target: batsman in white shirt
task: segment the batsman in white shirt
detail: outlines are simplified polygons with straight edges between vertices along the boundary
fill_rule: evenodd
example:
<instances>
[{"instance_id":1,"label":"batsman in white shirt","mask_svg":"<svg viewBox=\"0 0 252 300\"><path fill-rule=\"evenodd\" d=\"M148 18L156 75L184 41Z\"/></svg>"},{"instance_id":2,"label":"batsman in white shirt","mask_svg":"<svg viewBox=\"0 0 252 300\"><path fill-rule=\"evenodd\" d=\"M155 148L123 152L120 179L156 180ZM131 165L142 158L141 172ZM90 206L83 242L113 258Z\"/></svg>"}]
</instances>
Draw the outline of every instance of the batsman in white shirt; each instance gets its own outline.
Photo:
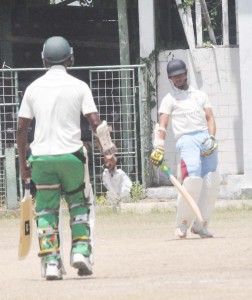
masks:
<instances>
[{"instance_id":1,"label":"batsman in white shirt","mask_svg":"<svg viewBox=\"0 0 252 300\"><path fill-rule=\"evenodd\" d=\"M168 63L167 68L168 77L172 86L172 90L162 100L159 110L159 122L156 126L155 131L155 136L153 144L154 148L151 155L151 160L154 166L160 166L164 157L166 132L170 119L176 141L176 147L180 154L180 160L182 178L184 186L198 205L204 220L203 224L196 220L193 210L183 198L181 194L178 195L177 205L176 226L175 235L181 238L186 238L188 229L191 228L191 232L198 235L202 238L210 238L214 236L208 231L208 227L214 206L217 198L219 186L219 176L216 170L218 161L217 156L217 140L215 139L216 127L211 105L207 94L192 87L187 81L187 68L185 62L179 59L173 59Z\"/></svg>"},{"instance_id":2,"label":"batsman in white shirt","mask_svg":"<svg viewBox=\"0 0 252 300\"><path fill-rule=\"evenodd\" d=\"M36 205L38 236L40 248L39 256L42 263L42 276L49 280L61 279L64 272L61 255L59 227L59 214L60 202L62 191L68 205L70 216L70 224L72 236L72 243L70 259L71 266L77 269L80 276L92 274L92 255L93 237L92 232L94 217L94 207L92 189L88 180L87 155L81 139L80 117L82 113L89 122L93 132L96 136L100 145L106 167L112 172L116 167L115 146L111 141L110 134L106 121L101 121L96 108L91 91L86 83L68 74L66 69L73 64L73 50L66 39L59 36L55 36L46 40L42 52L42 58L44 65L48 70L45 74L30 84L26 90L20 107L19 116L17 138L20 168L23 180L31 177L36 186ZM32 172L26 169L26 153L27 131L32 118L36 120L34 140L31 144L31 154L28 160L32 168Z\"/></svg>"}]
</instances>

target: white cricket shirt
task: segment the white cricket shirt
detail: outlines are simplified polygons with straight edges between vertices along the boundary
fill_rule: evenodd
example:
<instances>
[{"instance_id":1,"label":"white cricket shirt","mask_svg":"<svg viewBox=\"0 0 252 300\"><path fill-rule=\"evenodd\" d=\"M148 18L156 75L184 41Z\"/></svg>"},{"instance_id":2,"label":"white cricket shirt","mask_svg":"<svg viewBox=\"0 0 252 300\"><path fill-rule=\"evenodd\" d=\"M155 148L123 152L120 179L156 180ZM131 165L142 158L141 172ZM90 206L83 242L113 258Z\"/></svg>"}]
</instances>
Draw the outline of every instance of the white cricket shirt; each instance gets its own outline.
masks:
<instances>
[{"instance_id":1,"label":"white cricket shirt","mask_svg":"<svg viewBox=\"0 0 252 300\"><path fill-rule=\"evenodd\" d=\"M206 117L205 113L204 108L210 108L212 107L208 97L206 93L202 91L194 89L191 85L189 89L184 91L176 88L165 96L162 101L159 109L159 113L163 113L167 114L171 116L173 132L176 139L184 134L199 131L203 131L208 129Z\"/></svg>"},{"instance_id":2,"label":"white cricket shirt","mask_svg":"<svg viewBox=\"0 0 252 300\"><path fill-rule=\"evenodd\" d=\"M35 118L36 122L34 140L31 144L31 151L34 156L43 155L53 155L69 153L73 153L83 146L81 139L80 120L81 113L86 114L98 112L90 89L86 83L68 74L63 66L58 65L52 67L42 76L29 85L26 90L23 98L19 112L19 117L27 118L31 119Z\"/></svg>"}]
</instances>

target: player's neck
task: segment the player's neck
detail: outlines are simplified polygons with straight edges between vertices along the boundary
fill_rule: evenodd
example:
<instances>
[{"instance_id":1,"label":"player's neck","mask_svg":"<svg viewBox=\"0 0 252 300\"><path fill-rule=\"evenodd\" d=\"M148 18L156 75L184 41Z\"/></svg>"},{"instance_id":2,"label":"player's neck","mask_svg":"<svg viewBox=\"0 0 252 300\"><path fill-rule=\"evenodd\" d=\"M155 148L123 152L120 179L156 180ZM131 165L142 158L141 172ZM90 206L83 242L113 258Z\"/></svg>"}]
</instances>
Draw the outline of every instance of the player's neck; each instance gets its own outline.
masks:
<instances>
[{"instance_id":1,"label":"player's neck","mask_svg":"<svg viewBox=\"0 0 252 300\"><path fill-rule=\"evenodd\" d=\"M177 86L177 89L186 91L187 90L189 89L189 85L187 83L181 86Z\"/></svg>"}]
</instances>

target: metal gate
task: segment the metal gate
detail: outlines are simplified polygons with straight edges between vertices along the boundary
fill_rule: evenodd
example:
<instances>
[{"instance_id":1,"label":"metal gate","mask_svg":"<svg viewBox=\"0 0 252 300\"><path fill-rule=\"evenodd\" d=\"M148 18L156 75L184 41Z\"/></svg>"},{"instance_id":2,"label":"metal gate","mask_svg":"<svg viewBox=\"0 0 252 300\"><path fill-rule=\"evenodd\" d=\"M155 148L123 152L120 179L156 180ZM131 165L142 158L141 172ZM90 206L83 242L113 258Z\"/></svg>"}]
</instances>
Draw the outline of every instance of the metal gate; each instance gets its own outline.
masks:
<instances>
[{"instance_id":1,"label":"metal gate","mask_svg":"<svg viewBox=\"0 0 252 300\"><path fill-rule=\"evenodd\" d=\"M19 103L18 98L18 92L17 73L10 70L7 72L1 72L0 79L1 80L0 87L0 132L1 136L0 143L0 204L4 204L5 199L9 199L8 206L11 209L16 207L17 197L19 193L19 178L16 176L17 172L17 165L18 165L16 149L15 145L16 141L17 119L18 107Z\"/></svg>"},{"instance_id":2,"label":"metal gate","mask_svg":"<svg viewBox=\"0 0 252 300\"><path fill-rule=\"evenodd\" d=\"M130 177L132 181L146 185L146 163L145 154L149 147L148 143L149 141L146 134L150 117L146 103L146 92L145 83L146 69L144 65L131 65L125 66L73 67L68 69L69 74L87 82L91 88L101 119L107 121L108 125L112 127L111 135L117 149L118 168L122 168ZM9 209L17 207L17 200L22 193L22 182L19 175L17 151L16 146L17 115L22 96L27 86L35 79L42 75L45 70L44 68L30 69L0 69L1 82L0 101L1 112L0 117L1 125L0 129L1 133L0 155L0 204L6 204ZM91 181L97 195L102 194L105 190L102 185L101 181L101 177L103 165L103 159L94 137L86 120L82 117L81 122L83 143L88 150L89 156L89 168ZM34 128L30 127L30 140L27 142L32 142L32 136Z\"/></svg>"},{"instance_id":3,"label":"metal gate","mask_svg":"<svg viewBox=\"0 0 252 300\"><path fill-rule=\"evenodd\" d=\"M137 139L136 117L136 85L134 69L113 69L109 70L90 70L90 82L92 91L100 116L102 120L107 120L107 123L112 127L111 134L117 148L117 161L118 167L123 169L128 174L129 174L133 181L139 182L139 173L138 160L139 154L137 150L140 143ZM99 149L95 147L93 152L93 162L94 186L97 194L104 190L100 179L102 171L102 161ZM93 141L93 145L95 145L94 140Z\"/></svg>"}]
</instances>

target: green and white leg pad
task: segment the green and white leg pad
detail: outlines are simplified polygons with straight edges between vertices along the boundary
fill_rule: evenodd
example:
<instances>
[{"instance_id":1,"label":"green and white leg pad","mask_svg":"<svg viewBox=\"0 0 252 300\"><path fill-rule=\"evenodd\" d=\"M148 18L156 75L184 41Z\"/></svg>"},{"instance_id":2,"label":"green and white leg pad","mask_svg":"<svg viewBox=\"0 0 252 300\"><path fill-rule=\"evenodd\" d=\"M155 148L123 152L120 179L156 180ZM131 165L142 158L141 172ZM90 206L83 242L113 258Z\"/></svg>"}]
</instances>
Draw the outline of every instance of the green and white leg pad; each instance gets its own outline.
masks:
<instances>
[{"instance_id":1,"label":"green and white leg pad","mask_svg":"<svg viewBox=\"0 0 252 300\"><path fill-rule=\"evenodd\" d=\"M43 210L38 213L37 222L37 228L38 226L37 232L39 240L40 250L37 256L41 257L41 274L44 278L46 274L46 267L49 262L53 261L57 261L58 267L62 274L66 274L61 257L60 252L60 243L58 227L58 211L54 210ZM43 223L48 225L45 227L41 226ZM48 224L48 220L55 221Z\"/></svg>"}]
</instances>

